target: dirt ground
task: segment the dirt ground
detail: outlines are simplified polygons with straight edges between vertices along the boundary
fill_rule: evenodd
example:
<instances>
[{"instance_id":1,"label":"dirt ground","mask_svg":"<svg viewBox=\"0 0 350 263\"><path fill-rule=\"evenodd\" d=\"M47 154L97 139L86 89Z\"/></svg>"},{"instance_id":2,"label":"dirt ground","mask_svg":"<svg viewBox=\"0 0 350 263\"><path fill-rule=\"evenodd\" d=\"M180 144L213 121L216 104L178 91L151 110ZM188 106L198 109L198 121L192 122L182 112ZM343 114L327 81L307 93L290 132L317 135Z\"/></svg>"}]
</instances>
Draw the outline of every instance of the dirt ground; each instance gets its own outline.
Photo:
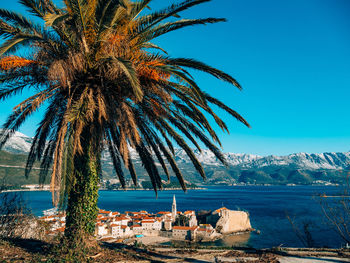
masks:
<instances>
[{"instance_id":1,"label":"dirt ground","mask_svg":"<svg viewBox=\"0 0 350 263\"><path fill-rule=\"evenodd\" d=\"M174 248L144 247L140 248L114 243L101 243L101 250L89 256L89 262L114 263L112 262L128 263L139 262L143 263L172 262L193 262L202 263L211 262L218 263L239 262L256 263L260 262L265 263L311 263L315 262L320 263L324 263L350 262L350 251L328 250L287 249L273 250L237 249L224 250L226 249L196 249ZM50 254L50 249L52 248L52 244L34 240L22 240L0 240L0 263L15 262L64 262Z\"/></svg>"}]
</instances>

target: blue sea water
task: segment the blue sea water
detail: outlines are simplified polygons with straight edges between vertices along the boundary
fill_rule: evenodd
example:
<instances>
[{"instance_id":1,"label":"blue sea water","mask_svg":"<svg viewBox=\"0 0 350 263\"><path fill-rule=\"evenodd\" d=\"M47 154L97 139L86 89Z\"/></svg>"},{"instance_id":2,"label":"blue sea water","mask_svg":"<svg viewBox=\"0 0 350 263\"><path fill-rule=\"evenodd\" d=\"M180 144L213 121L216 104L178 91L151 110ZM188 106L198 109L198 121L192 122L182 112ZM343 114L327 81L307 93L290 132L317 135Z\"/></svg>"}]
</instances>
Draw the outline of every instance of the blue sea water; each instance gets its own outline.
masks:
<instances>
[{"instance_id":1,"label":"blue sea water","mask_svg":"<svg viewBox=\"0 0 350 263\"><path fill-rule=\"evenodd\" d=\"M303 223L311 223L310 231L315 242L315 246L324 247L339 247L344 245L339 236L329 227L322 213L317 195L325 193L327 195L338 195L341 191L340 187L330 186L229 186L225 187L210 187L204 190L190 190L186 193L179 191L159 191L157 199L153 191L100 191L99 207L103 209L122 212L145 210L149 212L171 211L172 198L175 193L178 211L193 210L214 210L223 206L235 210L249 211L251 223L253 228L260 230L261 234L252 233L228 237L210 244L221 246L249 246L257 248L263 248L276 246L299 247L304 246L294 232L285 214L295 219L295 224L302 227ZM52 208L50 192L24 192L24 196L35 215L42 215L43 210Z\"/></svg>"}]
</instances>

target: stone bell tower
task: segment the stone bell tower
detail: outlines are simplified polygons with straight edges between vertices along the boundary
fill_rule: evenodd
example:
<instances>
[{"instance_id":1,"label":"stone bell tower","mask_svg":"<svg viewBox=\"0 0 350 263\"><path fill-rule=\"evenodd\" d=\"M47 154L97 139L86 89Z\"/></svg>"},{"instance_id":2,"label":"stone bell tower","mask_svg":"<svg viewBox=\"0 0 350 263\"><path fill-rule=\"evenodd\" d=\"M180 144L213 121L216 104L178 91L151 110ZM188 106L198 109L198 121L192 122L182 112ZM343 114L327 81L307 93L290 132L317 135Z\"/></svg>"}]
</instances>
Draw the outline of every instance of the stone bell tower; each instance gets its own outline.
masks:
<instances>
[{"instance_id":1,"label":"stone bell tower","mask_svg":"<svg viewBox=\"0 0 350 263\"><path fill-rule=\"evenodd\" d=\"M177 213L177 209L175 195L173 195L173 199L172 210L172 222L174 222L176 218Z\"/></svg>"}]
</instances>

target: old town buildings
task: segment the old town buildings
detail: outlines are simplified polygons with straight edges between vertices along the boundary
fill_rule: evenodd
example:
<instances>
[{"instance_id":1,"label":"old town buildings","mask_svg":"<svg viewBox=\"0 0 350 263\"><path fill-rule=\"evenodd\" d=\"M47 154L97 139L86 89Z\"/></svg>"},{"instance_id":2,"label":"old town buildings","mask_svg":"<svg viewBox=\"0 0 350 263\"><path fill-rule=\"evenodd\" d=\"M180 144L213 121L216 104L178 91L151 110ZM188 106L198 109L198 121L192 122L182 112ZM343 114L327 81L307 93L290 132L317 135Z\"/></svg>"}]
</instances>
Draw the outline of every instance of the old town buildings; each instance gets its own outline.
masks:
<instances>
[{"instance_id":1,"label":"old town buildings","mask_svg":"<svg viewBox=\"0 0 350 263\"><path fill-rule=\"evenodd\" d=\"M155 213L149 213L146 211L142 211L136 212L126 211L123 213L101 210L99 210L96 225L95 233L98 239L112 238L123 239L132 237L149 236L166 236L176 240L201 240L210 239L215 235L216 231L210 224L198 225L195 211L191 210L182 212L177 211L176 199L174 194L172 206L172 211L162 211ZM65 227L65 215L62 214L42 217L41 219L50 225L49 235L54 235L60 232L63 232Z\"/></svg>"}]
</instances>

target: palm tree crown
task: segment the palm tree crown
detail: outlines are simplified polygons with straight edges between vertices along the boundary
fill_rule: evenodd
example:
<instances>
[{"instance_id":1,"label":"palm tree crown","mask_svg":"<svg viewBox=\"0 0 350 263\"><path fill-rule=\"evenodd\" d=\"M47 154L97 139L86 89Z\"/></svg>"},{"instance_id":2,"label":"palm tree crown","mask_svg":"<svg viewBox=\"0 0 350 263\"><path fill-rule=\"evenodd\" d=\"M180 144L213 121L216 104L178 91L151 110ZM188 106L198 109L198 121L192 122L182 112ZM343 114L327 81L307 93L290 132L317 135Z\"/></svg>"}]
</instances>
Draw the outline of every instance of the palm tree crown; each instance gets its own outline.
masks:
<instances>
[{"instance_id":1,"label":"palm tree crown","mask_svg":"<svg viewBox=\"0 0 350 263\"><path fill-rule=\"evenodd\" d=\"M187 142L200 149L197 141L201 141L224 164L225 159L217 145L221 145L218 137L207 118L211 115L218 126L228 132L226 123L212 111L211 105L218 106L246 125L250 126L239 114L218 100L201 90L187 69L194 69L205 72L240 89L240 85L229 75L194 59L170 57L162 48L154 44L152 40L169 32L190 26L226 21L218 18L192 19L180 19L177 13L210 0L187 0L155 12L147 10L151 0L64 0L64 8L59 8L50 0L19 0L31 13L45 21L45 26L36 23L15 12L0 9L0 35L4 40L0 47L0 80L2 84L0 91L0 101L28 89L35 93L17 106L4 124L0 139L0 148L31 114L41 107L45 107L45 114L36 131L25 171L27 176L36 160L41 162L40 183L50 173L54 199L57 203L59 193L69 193L74 177L75 162L73 158L90 148L96 161L98 171L101 151L107 146L120 182L125 187L124 165L129 171L135 185L137 178L130 152L130 147L136 150L156 190L162 187L161 176L155 163L157 159L168 178L170 166L185 191L186 186L182 175L174 159L174 142L185 151L200 175L205 178L204 170ZM24 47L30 47L30 54L22 57L17 51Z\"/></svg>"}]
</instances>

